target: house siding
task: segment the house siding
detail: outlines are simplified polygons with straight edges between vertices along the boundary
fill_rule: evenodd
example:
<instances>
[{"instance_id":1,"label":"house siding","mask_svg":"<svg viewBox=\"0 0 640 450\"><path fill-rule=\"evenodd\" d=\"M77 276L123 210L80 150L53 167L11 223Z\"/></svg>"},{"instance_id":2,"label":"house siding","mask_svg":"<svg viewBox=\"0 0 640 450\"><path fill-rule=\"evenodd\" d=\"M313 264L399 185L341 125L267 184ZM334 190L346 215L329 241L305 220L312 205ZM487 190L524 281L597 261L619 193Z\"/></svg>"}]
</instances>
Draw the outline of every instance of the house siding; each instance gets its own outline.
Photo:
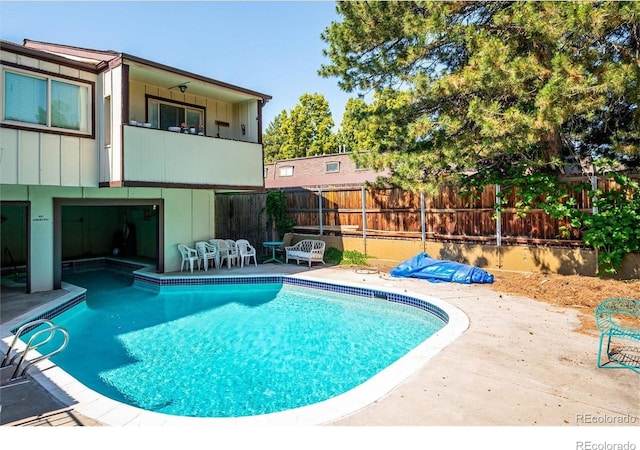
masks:
<instances>
[{"instance_id":1,"label":"house siding","mask_svg":"<svg viewBox=\"0 0 640 450\"><path fill-rule=\"evenodd\" d=\"M92 86L91 135L82 135L64 130L40 130L29 124L5 121L0 124L1 159L0 170L0 199L3 209L3 230L14 227L2 237L20 236L13 241L3 240L27 266L27 292L38 292L60 287L62 259L68 255L104 255L112 250L114 232L122 227L123 219L116 208L153 214L153 222L137 217L138 243L136 256L156 258L158 270L163 272L180 270L181 259L176 245L215 237L215 189L263 190L261 131L259 127L260 107L272 97L123 54L85 50L51 44L29 42L27 47L3 41L0 51L0 67L82 81ZM146 120L146 101L148 94L206 107L207 136L217 134L216 120L228 121L231 126L220 131L222 139L199 137L129 126L129 119ZM196 95L189 91L185 94L129 78L133 70L128 63L136 65L137 75L154 79L157 71L171 71L161 76L193 76L191 87L200 82L201 92L219 93L225 100Z\"/></svg>"},{"instance_id":2,"label":"house siding","mask_svg":"<svg viewBox=\"0 0 640 450\"><path fill-rule=\"evenodd\" d=\"M98 157L97 144L93 131L91 136L32 129L27 129L15 123L3 123L0 133L0 140L2 144L2 164L0 170L0 184L18 184L64 186L98 186ZM63 76L76 81L89 83L92 87L92 105L96 109L96 96L98 76L93 73L46 61L40 61L32 57L17 54L2 50L1 55L2 82L4 99L4 69L13 70L26 74L54 76ZM92 114L92 129L95 130L95 114Z\"/></svg>"}]
</instances>

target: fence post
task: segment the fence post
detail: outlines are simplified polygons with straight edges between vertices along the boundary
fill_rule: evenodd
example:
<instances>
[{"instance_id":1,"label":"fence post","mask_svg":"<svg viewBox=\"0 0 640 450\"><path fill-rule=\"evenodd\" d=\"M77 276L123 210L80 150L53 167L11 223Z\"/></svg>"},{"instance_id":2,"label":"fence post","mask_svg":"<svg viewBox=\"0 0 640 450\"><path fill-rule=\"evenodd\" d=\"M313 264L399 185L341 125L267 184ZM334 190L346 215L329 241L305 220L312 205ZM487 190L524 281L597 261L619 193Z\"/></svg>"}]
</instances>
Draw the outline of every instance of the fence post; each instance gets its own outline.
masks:
<instances>
[{"instance_id":1,"label":"fence post","mask_svg":"<svg viewBox=\"0 0 640 450\"><path fill-rule=\"evenodd\" d=\"M502 233L501 226L501 210L499 206L496 210L496 241L498 256L498 267L501 268L502 266L502 256L501 237ZM495 187L495 202L497 205L500 200L501 186L496 184Z\"/></svg>"},{"instance_id":2,"label":"fence post","mask_svg":"<svg viewBox=\"0 0 640 450\"><path fill-rule=\"evenodd\" d=\"M319 234L323 236L323 214L322 199L323 201L322 192L322 188L319 188L318 192L319 212Z\"/></svg>"},{"instance_id":3,"label":"fence post","mask_svg":"<svg viewBox=\"0 0 640 450\"><path fill-rule=\"evenodd\" d=\"M592 198L592 214L594 215L598 213L597 205L596 207L595 204L597 198L595 192L597 190L598 186L596 171L597 170L595 165L592 165L592 169L591 182L592 191L594 191L594 195Z\"/></svg>"},{"instance_id":4,"label":"fence post","mask_svg":"<svg viewBox=\"0 0 640 450\"><path fill-rule=\"evenodd\" d=\"M496 243L499 248L501 245L501 212L499 207L495 210L497 211L496 216ZM496 201L495 199L496 204L498 204L500 197L501 190L501 186L499 185L495 185L495 189L496 195L495 194Z\"/></svg>"},{"instance_id":5,"label":"fence post","mask_svg":"<svg viewBox=\"0 0 640 450\"><path fill-rule=\"evenodd\" d=\"M367 255L366 228L367 224L366 219L366 192L365 187L366 186L362 185L361 189L362 197L361 195L362 213L362 231L364 250L364 254Z\"/></svg>"},{"instance_id":6,"label":"fence post","mask_svg":"<svg viewBox=\"0 0 640 450\"><path fill-rule=\"evenodd\" d=\"M597 197L595 193L598 187L598 183L597 179L596 170L597 170L595 164L592 164L591 187L594 194L591 200L592 202L592 215L598 214L598 209L596 205L596 201ZM595 276L599 276L599 251L598 247L594 247L595 259L596 259L595 270Z\"/></svg>"},{"instance_id":7,"label":"fence post","mask_svg":"<svg viewBox=\"0 0 640 450\"><path fill-rule=\"evenodd\" d=\"M421 236L423 248L423 251L425 251L426 239L426 233L425 212L425 201L424 194L422 191L420 194L421 222Z\"/></svg>"}]
</instances>

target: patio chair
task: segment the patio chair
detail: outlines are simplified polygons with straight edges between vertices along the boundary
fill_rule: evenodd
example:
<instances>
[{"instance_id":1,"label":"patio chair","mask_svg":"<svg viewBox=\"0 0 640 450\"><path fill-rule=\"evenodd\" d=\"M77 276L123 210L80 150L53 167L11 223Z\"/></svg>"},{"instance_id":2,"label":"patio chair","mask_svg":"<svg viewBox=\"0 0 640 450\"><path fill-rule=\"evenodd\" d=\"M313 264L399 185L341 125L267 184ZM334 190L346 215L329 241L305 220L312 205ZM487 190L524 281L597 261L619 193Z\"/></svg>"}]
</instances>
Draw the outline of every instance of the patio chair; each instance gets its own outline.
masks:
<instances>
[{"instance_id":1,"label":"patio chair","mask_svg":"<svg viewBox=\"0 0 640 450\"><path fill-rule=\"evenodd\" d=\"M246 239L241 239L236 241L241 268L243 268L246 260L249 265L250 263L250 259L253 258L255 266L257 266L256 254L256 250Z\"/></svg>"},{"instance_id":2,"label":"patio chair","mask_svg":"<svg viewBox=\"0 0 640 450\"><path fill-rule=\"evenodd\" d=\"M600 303L595 312L595 319L600 335L597 364L601 368L627 368L640 374L640 299L628 298L610 298ZM606 348L606 361L602 361L602 351L605 337L607 341ZM623 345L623 341L632 341L632 345Z\"/></svg>"},{"instance_id":3,"label":"patio chair","mask_svg":"<svg viewBox=\"0 0 640 450\"><path fill-rule=\"evenodd\" d=\"M182 272L188 264L188 266L190 269L191 273L193 273L194 261L197 264L199 269L198 258L198 254L196 249L191 248L184 244L178 244L178 249L180 253L182 258L181 267L180 271Z\"/></svg>"},{"instance_id":4,"label":"patio chair","mask_svg":"<svg viewBox=\"0 0 640 450\"><path fill-rule=\"evenodd\" d=\"M225 240L221 239L210 239L209 244L215 247L218 252L218 256L217 267L219 267L226 262L229 269L231 268L231 261L229 253L229 246Z\"/></svg>"},{"instance_id":5,"label":"patio chair","mask_svg":"<svg viewBox=\"0 0 640 450\"><path fill-rule=\"evenodd\" d=\"M209 261L213 262L213 267L218 268L219 266L218 252L216 248L207 242L203 241L200 241L195 244L198 256L198 267L199 269L202 262L204 265L204 270L207 271L209 266Z\"/></svg>"},{"instance_id":6,"label":"patio chair","mask_svg":"<svg viewBox=\"0 0 640 450\"><path fill-rule=\"evenodd\" d=\"M224 241L228 244L228 248L229 260L231 265L238 265L238 255L237 246L235 241L231 239L227 239Z\"/></svg>"}]
</instances>

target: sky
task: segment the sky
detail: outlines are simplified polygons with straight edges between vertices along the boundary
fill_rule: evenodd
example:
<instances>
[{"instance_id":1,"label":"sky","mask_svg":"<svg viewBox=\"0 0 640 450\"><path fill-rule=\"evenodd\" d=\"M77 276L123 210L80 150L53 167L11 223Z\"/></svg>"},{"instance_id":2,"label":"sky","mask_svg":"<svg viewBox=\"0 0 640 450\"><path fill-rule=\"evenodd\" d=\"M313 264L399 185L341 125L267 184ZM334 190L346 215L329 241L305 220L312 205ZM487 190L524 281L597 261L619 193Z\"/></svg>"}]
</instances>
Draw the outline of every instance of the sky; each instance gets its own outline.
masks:
<instances>
[{"instance_id":1,"label":"sky","mask_svg":"<svg viewBox=\"0 0 640 450\"><path fill-rule=\"evenodd\" d=\"M332 21L340 21L333 1L197 1L193 2L171 1L107 1L91 2L23 1L9 2L0 0L0 38L20 45L25 39L62 44L92 49L122 52L269 95L273 97L263 109L263 130L283 110L291 111L304 93L320 93L327 99L336 127L340 124L347 99L356 96L339 90L336 78L321 78L317 73L323 63L330 62L321 52L328 46L319 36Z\"/></svg>"}]
</instances>

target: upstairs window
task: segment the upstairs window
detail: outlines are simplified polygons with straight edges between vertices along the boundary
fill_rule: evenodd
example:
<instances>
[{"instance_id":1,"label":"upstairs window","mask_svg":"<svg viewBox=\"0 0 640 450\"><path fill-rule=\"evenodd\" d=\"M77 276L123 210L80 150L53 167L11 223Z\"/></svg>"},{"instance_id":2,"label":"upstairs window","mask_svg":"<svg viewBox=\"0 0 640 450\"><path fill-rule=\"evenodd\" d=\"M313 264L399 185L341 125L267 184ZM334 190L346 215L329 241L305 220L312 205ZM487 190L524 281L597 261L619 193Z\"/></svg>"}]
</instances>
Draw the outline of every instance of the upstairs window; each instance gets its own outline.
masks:
<instances>
[{"instance_id":1,"label":"upstairs window","mask_svg":"<svg viewBox=\"0 0 640 450\"><path fill-rule=\"evenodd\" d=\"M283 166L279 168L279 176L282 177L289 177L293 176L293 170L294 170L293 166Z\"/></svg>"},{"instance_id":2,"label":"upstairs window","mask_svg":"<svg viewBox=\"0 0 640 450\"><path fill-rule=\"evenodd\" d=\"M338 173L340 169L340 165L339 162L329 162L325 164L326 172L327 173Z\"/></svg>"},{"instance_id":3,"label":"upstairs window","mask_svg":"<svg viewBox=\"0 0 640 450\"><path fill-rule=\"evenodd\" d=\"M90 89L89 85L43 76L35 76L9 71L4 71L4 121L16 122L54 129L84 133L90 133L91 103Z\"/></svg>"}]
</instances>

